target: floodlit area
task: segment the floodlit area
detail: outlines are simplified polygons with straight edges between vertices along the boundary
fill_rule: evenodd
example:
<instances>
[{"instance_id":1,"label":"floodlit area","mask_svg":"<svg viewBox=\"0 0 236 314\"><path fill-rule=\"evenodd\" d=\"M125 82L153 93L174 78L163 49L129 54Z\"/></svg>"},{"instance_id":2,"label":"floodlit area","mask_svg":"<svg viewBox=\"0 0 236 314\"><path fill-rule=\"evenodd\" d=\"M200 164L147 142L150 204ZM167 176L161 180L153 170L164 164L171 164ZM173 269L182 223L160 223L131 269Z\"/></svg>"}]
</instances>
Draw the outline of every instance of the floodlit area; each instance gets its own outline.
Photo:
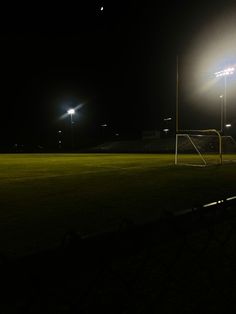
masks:
<instances>
[{"instance_id":1,"label":"floodlit area","mask_svg":"<svg viewBox=\"0 0 236 314\"><path fill-rule=\"evenodd\" d=\"M30 7L19 2L18 8L9 1L2 2L1 31L1 95L0 152L0 259L1 297L0 314L35 313L51 314L74 313L132 314L173 313L235 313L236 213L236 1L162 1L105 1L101 0L47 5L31 2Z\"/></svg>"},{"instance_id":2,"label":"floodlit area","mask_svg":"<svg viewBox=\"0 0 236 314\"><path fill-rule=\"evenodd\" d=\"M0 196L1 200L0 235L0 245L3 253L9 255L22 255L58 245L66 232L73 230L85 235L110 230L117 230L122 220L126 219L139 223L143 223L157 219L166 211L178 211L233 196L235 188L236 164L228 164L221 166L215 165L205 168L178 166L174 166L174 155L150 154L22 154L9 155L0 155ZM191 155L185 155L184 158L192 159Z\"/></svg>"}]
</instances>

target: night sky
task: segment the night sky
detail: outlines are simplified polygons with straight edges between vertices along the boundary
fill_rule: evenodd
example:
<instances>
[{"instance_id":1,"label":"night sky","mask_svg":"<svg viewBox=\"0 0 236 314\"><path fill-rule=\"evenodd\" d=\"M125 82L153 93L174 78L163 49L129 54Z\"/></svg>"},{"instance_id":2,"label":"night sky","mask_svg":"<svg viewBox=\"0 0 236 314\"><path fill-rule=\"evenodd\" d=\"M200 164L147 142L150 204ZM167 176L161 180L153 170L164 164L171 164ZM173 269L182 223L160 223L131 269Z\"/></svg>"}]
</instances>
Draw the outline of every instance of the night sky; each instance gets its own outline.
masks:
<instances>
[{"instance_id":1,"label":"night sky","mask_svg":"<svg viewBox=\"0 0 236 314\"><path fill-rule=\"evenodd\" d=\"M1 109L0 138L1 148L17 144L53 147L57 140L57 133L61 128L66 134L70 122L69 117L63 117L64 113L71 107L81 106L75 118L75 126L82 142L90 142L100 136L101 124L108 123L110 134L119 133L121 138L138 138L142 130L162 128L163 118L175 115L175 82L176 54L180 57L180 100L182 125L187 128L190 120L194 127L218 127L218 113L215 105L219 105L218 95L222 87L220 82L216 82L215 87L201 93L197 93L196 83L201 75L195 69L204 56L204 52L209 50L210 41L217 42L222 48L220 41L227 33L217 31L217 22L225 24L230 23L231 37L228 42L234 42L233 32L235 27L235 47L236 43L235 5L228 1L220 3L206 1L202 2L182 1L91 1L87 0L53 5L43 4L20 5L1 8L0 30L1 46L0 52L1 72ZM229 115L236 124L236 117L233 110L234 102L234 77L229 85ZM236 50L230 45L230 63L235 62ZM204 79L211 80L210 73L206 68ZM212 71L218 70L217 65L212 67ZM225 65L227 62L218 61L218 68L220 63Z\"/></svg>"}]
</instances>

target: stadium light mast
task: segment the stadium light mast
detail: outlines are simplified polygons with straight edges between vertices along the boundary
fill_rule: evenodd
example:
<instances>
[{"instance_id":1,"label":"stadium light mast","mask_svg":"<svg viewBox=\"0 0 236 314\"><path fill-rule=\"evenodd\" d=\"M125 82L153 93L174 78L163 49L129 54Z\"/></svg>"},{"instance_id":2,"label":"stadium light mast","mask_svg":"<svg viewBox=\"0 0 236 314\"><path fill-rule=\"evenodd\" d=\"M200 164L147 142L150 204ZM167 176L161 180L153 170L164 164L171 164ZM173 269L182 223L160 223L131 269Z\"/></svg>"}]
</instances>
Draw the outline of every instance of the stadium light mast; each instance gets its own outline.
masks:
<instances>
[{"instance_id":1,"label":"stadium light mast","mask_svg":"<svg viewBox=\"0 0 236 314\"><path fill-rule=\"evenodd\" d=\"M222 94L220 97L224 99L223 103L225 108L221 109L221 121L223 121L223 127L221 124L221 131L223 132L227 123L227 112L226 107L227 109L227 76L235 74L234 73L234 67L230 67L228 68L227 68L218 72L216 72L214 73L216 77L216 78L221 77L225 78L224 79L224 98Z\"/></svg>"},{"instance_id":2,"label":"stadium light mast","mask_svg":"<svg viewBox=\"0 0 236 314\"><path fill-rule=\"evenodd\" d=\"M75 114L75 110L74 109L70 109L66 112L70 115L71 119L71 124L73 124L73 115Z\"/></svg>"},{"instance_id":3,"label":"stadium light mast","mask_svg":"<svg viewBox=\"0 0 236 314\"><path fill-rule=\"evenodd\" d=\"M74 147L74 142L73 127L73 116L75 113L75 109L69 109L67 112L69 116L70 114L71 128L71 144L73 150Z\"/></svg>"},{"instance_id":4,"label":"stadium light mast","mask_svg":"<svg viewBox=\"0 0 236 314\"><path fill-rule=\"evenodd\" d=\"M176 120L176 133L178 133L179 129L179 59L177 55L176 58L176 118L175 116Z\"/></svg>"},{"instance_id":5,"label":"stadium light mast","mask_svg":"<svg viewBox=\"0 0 236 314\"><path fill-rule=\"evenodd\" d=\"M220 109L221 113L220 117L221 123L221 127L220 131L223 132L223 123L224 125L223 117L224 103L224 96L222 93L219 97L220 99L220 103L221 101L220 105Z\"/></svg>"}]
</instances>

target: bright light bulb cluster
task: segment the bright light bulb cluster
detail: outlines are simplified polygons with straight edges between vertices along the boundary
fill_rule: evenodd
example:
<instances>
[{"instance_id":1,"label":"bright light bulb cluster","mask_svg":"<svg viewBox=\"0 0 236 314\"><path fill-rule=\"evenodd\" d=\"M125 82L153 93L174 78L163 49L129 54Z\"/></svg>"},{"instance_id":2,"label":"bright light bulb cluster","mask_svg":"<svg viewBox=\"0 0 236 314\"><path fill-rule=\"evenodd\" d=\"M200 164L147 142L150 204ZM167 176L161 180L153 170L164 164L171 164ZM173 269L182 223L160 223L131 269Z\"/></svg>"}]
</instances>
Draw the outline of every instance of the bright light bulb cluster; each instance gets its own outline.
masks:
<instances>
[{"instance_id":1,"label":"bright light bulb cluster","mask_svg":"<svg viewBox=\"0 0 236 314\"><path fill-rule=\"evenodd\" d=\"M235 69L232 67L233 68L228 68L221 71L215 73L216 77L226 76L227 75L231 75L233 74Z\"/></svg>"},{"instance_id":2,"label":"bright light bulb cluster","mask_svg":"<svg viewBox=\"0 0 236 314\"><path fill-rule=\"evenodd\" d=\"M75 114L75 110L74 109L70 109L66 112L71 115Z\"/></svg>"}]
</instances>

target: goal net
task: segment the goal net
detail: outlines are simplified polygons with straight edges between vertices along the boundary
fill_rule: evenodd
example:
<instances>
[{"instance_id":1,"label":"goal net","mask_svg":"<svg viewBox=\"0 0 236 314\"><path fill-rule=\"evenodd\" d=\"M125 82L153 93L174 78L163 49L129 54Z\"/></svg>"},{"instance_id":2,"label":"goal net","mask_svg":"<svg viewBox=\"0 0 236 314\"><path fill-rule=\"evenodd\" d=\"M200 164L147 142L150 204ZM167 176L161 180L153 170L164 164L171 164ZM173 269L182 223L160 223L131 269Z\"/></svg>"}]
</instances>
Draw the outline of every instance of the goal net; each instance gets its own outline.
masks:
<instances>
[{"instance_id":1,"label":"goal net","mask_svg":"<svg viewBox=\"0 0 236 314\"><path fill-rule=\"evenodd\" d=\"M224 163L231 162L236 162L236 143L235 139L231 136L222 136L222 155L223 161Z\"/></svg>"},{"instance_id":2,"label":"goal net","mask_svg":"<svg viewBox=\"0 0 236 314\"><path fill-rule=\"evenodd\" d=\"M232 136L223 136L216 130L212 129L210 130L189 130L182 133L176 134L176 136L175 165L181 165L204 166L221 164L227 162L232 162L236 161L236 143Z\"/></svg>"}]
</instances>

